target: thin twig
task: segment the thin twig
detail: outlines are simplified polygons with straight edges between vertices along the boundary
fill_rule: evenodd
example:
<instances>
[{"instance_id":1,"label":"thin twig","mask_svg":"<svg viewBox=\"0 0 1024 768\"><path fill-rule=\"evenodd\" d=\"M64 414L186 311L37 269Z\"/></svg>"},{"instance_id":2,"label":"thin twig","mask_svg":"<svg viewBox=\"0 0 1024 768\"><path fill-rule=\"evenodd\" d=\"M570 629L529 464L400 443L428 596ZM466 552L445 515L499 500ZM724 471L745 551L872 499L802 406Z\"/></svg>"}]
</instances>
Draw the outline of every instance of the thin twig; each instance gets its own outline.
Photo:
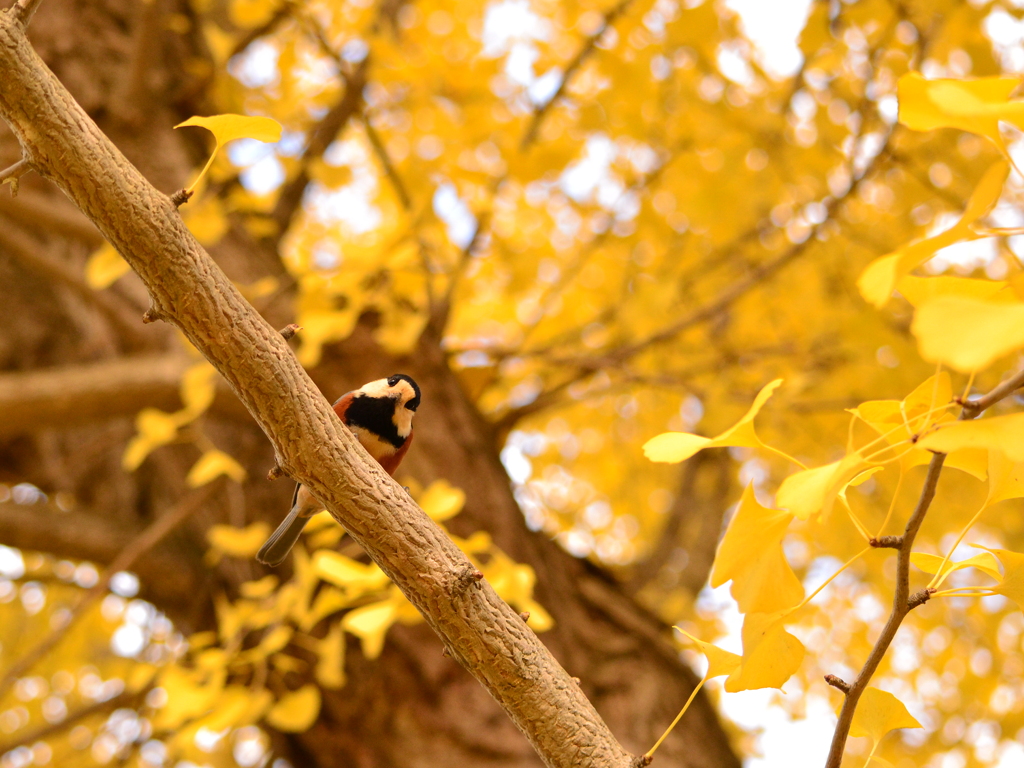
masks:
<instances>
[{"instance_id":1,"label":"thin twig","mask_svg":"<svg viewBox=\"0 0 1024 768\"><path fill-rule=\"evenodd\" d=\"M895 591L892 610L889 618L856 679L849 687L835 730L825 768L840 768L849 731L858 702L888 649L904 619L910 611L928 601L935 591L929 587L911 595L909 588L909 576L910 556L916 536L933 499L946 454L935 454L931 459L920 497L901 537L882 537L886 539L899 539ZM960 420L973 420L983 411L1009 396L1024 384L1024 368L980 398L963 404Z\"/></svg>"},{"instance_id":2,"label":"thin twig","mask_svg":"<svg viewBox=\"0 0 1024 768\"><path fill-rule=\"evenodd\" d=\"M519 151L524 152L535 140L544 117L556 102L563 96L568 84L585 61L592 53L600 39L614 23L617 18L628 8L633 0L620 0L620 2L606 13L598 30L587 38L574 57L567 65L558 87L554 94L546 101L535 109L532 119L521 141Z\"/></svg>"},{"instance_id":3,"label":"thin twig","mask_svg":"<svg viewBox=\"0 0 1024 768\"><path fill-rule=\"evenodd\" d=\"M19 0L12 10L14 17L23 28L27 28L31 20L41 3L41 0Z\"/></svg>"},{"instance_id":4,"label":"thin twig","mask_svg":"<svg viewBox=\"0 0 1024 768\"><path fill-rule=\"evenodd\" d=\"M11 196L16 198L18 190L20 177L33 170L27 158L23 158L0 172L0 184L5 184L9 183L11 186Z\"/></svg>"},{"instance_id":5,"label":"thin twig","mask_svg":"<svg viewBox=\"0 0 1024 768\"><path fill-rule=\"evenodd\" d=\"M170 532L208 502L223 481L214 481L190 494L180 501L176 508L156 520L123 549L111 563L97 583L81 596L67 620L60 626L54 629L40 642L14 663L0 680L0 701L6 695L17 679L23 675L56 646L90 607L105 596L113 575L130 568L138 558L150 550Z\"/></svg>"}]
</instances>

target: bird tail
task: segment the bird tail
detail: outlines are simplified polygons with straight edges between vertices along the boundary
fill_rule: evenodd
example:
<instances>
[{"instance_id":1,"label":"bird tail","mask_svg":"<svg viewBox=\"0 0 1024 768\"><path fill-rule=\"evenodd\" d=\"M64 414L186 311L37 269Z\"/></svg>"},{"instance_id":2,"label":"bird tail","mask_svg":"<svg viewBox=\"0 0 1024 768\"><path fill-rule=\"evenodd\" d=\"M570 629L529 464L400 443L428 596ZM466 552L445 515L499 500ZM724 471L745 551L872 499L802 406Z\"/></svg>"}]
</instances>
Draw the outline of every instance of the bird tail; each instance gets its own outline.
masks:
<instances>
[{"instance_id":1,"label":"bird tail","mask_svg":"<svg viewBox=\"0 0 1024 768\"><path fill-rule=\"evenodd\" d=\"M289 513L260 549L255 558L268 566L276 566L283 562L296 542L310 517L301 503L297 498Z\"/></svg>"}]
</instances>

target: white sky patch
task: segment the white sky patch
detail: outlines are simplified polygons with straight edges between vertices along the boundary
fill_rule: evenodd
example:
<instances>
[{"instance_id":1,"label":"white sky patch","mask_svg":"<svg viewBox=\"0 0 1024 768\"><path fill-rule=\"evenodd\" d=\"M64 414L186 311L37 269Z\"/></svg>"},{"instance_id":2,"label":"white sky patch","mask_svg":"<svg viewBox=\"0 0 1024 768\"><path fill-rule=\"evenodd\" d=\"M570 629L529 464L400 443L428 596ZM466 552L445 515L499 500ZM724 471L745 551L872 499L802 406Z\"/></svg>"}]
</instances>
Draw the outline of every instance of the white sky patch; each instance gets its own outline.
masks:
<instances>
[{"instance_id":1,"label":"white sky patch","mask_svg":"<svg viewBox=\"0 0 1024 768\"><path fill-rule=\"evenodd\" d=\"M610 166L617 153L615 145L608 137L600 134L588 138L584 158L570 165L562 175L560 185L565 194L578 202L586 201L602 181L607 179Z\"/></svg>"},{"instance_id":2,"label":"white sky patch","mask_svg":"<svg viewBox=\"0 0 1024 768\"><path fill-rule=\"evenodd\" d=\"M470 242L476 230L477 225L476 219L464 201L460 198L454 185L446 182L438 187L433 197L433 207L436 214L446 225L448 237L456 245L460 248L465 248Z\"/></svg>"},{"instance_id":3,"label":"white sky patch","mask_svg":"<svg viewBox=\"0 0 1024 768\"><path fill-rule=\"evenodd\" d=\"M739 15L743 32L755 47L760 65L771 75L780 79L791 76L799 70L803 60L798 44L799 36L807 20L812 0L776 0L770 3L763 0L726 0L725 5Z\"/></svg>"},{"instance_id":4,"label":"white sky patch","mask_svg":"<svg viewBox=\"0 0 1024 768\"><path fill-rule=\"evenodd\" d=\"M351 183L337 189L328 189L316 184L306 195L311 213L326 222L343 222L352 234L362 234L380 228L382 217L380 211L373 203L378 186L377 175L363 146L354 140L331 143L324 155L324 161L331 165L351 167L353 176Z\"/></svg>"},{"instance_id":5,"label":"white sky patch","mask_svg":"<svg viewBox=\"0 0 1024 768\"><path fill-rule=\"evenodd\" d=\"M274 84L280 79L277 65L279 52L274 46L267 42L258 40L249 45L245 51L233 57L228 64L228 72L248 88L260 88Z\"/></svg>"},{"instance_id":6,"label":"white sky patch","mask_svg":"<svg viewBox=\"0 0 1024 768\"><path fill-rule=\"evenodd\" d=\"M485 13L483 33L484 46L482 55L488 58L498 57L510 51L514 43L549 39L548 23L531 10L529 0L503 0L489 5Z\"/></svg>"}]
</instances>

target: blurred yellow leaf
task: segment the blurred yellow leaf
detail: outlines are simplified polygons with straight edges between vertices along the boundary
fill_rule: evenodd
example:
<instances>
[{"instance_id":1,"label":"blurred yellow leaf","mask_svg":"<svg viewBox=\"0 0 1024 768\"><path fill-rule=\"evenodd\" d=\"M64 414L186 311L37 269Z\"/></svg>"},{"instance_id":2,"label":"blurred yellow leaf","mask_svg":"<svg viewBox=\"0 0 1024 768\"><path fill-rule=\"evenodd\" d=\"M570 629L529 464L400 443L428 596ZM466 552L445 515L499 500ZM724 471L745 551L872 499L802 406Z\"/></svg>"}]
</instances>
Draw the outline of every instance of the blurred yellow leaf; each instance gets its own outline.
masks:
<instances>
[{"instance_id":1,"label":"blurred yellow leaf","mask_svg":"<svg viewBox=\"0 0 1024 768\"><path fill-rule=\"evenodd\" d=\"M254 556L271 532L269 526L260 520L244 528L240 528L224 525L213 525L207 531L207 539L212 547L218 551L229 556L238 557L250 557Z\"/></svg>"},{"instance_id":2,"label":"blurred yellow leaf","mask_svg":"<svg viewBox=\"0 0 1024 768\"><path fill-rule=\"evenodd\" d=\"M944 275L925 277L906 275L899 282L896 288L913 307L918 307L930 300L943 296L956 296L981 300L987 300L1003 294L1006 301L1013 301L1013 293L1006 290L1010 284L1004 281L975 279Z\"/></svg>"},{"instance_id":3,"label":"blurred yellow leaf","mask_svg":"<svg viewBox=\"0 0 1024 768\"><path fill-rule=\"evenodd\" d=\"M313 555L312 564L314 572L322 579L344 589L349 598L358 596L384 588L389 582L389 577L373 562L364 564L333 551L319 550Z\"/></svg>"},{"instance_id":4,"label":"blurred yellow leaf","mask_svg":"<svg viewBox=\"0 0 1024 768\"><path fill-rule=\"evenodd\" d=\"M730 446L760 447L763 445L756 435L753 424L753 420L765 403L782 383L782 378L769 383L759 392L747 413L732 427L714 438L708 438L689 433L667 432L648 440L643 447L644 453L650 460L657 462L679 463L686 460L704 448Z\"/></svg>"},{"instance_id":5,"label":"blurred yellow leaf","mask_svg":"<svg viewBox=\"0 0 1024 768\"><path fill-rule=\"evenodd\" d=\"M239 590L243 597L254 599L265 597L273 593L279 583L279 578L272 573L258 580L244 582L240 585Z\"/></svg>"},{"instance_id":6,"label":"blurred yellow leaf","mask_svg":"<svg viewBox=\"0 0 1024 768\"><path fill-rule=\"evenodd\" d=\"M117 281L122 276L131 271L131 267L110 243L105 242L102 246L91 254L86 264L85 278L88 285L92 288L98 290L105 288Z\"/></svg>"},{"instance_id":7,"label":"blurred yellow leaf","mask_svg":"<svg viewBox=\"0 0 1024 768\"><path fill-rule=\"evenodd\" d=\"M185 372L180 389L182 399L186 408L174 415L179 419L179 423L187 423L206 411L215 397L217 374L216 369L210 364L204 361L191 367Z\"/></svg>"},{"instance_id":8,"label":"blurred yellow leaf","mask_svg":"<svg viewBox=\"0 0 1024 768\"><path fill-rule=\"evenodd\" d=\"M1024 303L1011 303L954 296L940 296L921 305L915 314L911 329L917 339L921 357L930 362L940 362L956 370L967 373L984 369L996 360L1024 345Z\"/></svg>"},{"instance_id":9,"label":"blurred yellow leaf","mask_svg":"<svg viewBox=\"0 0 1024 768\"><path fill-rule=\"evenodd\" d=\"M1024 412L969 421L957 421L939 425L935 431L921 439L918 444L925 449L942 453L948 453L966 448L978 448L1001 451L1011 461L1015 463L1024 462Z\"/></svg>"},{"instance_id":10,"label":"blurred yellow leaf","mask_svg":"<svg viewBox=\"0 0 1024 768\"><path fill-rule=\"evenodd\" d=\"M984 136L1005 151L998 124L1002 120L1024 127L1024 102L1009 100L1010 94L1021 84L1018 77L988 77L973 79L941 79L927 80L920 73L912 72L901 77L897 84L898 121L915 131L926 131L942 128L956 128Z\"/></svg>"},{"instance_id":11,"label":"blurred yellow leaf","mask_svg":"<svg viewBox=\"0 0 1024 768\"><path fill-rule=\"evenodd\" d=\"M905 706L892 694L873 687L869 687L864 690L850 726L850 737L869 737L877 744L889 731L904 728L921 728L920 723L910 715Z\"/></svg>"},{"instance_id":12,"label":"blurred yellow leaf","mask_svg":"<svg viewBox=\"0 0 1024 768\"><path fill-rule=\"evenodd\" d=\"M315 672L317 681L323 688L331 690L339 689L344 686L345 682L344 664L345 644L344 634L339 623L332 623L327 634L323 639L316 642L316 651L318 658Z\"/></svg>"},{"instance_id":13,"label":"blurred yellow leaf","mask_svg":"<svg viewBox=\"0 0 1024 768\"><path fill-rule=\"evenodd\" d=\"M341 625L344 630L360 638L364 656L369 659L373 659L380 655L383 648L384 640L387 631L397 618L398 608L394 600L384 600L355 609L346 614L342 620Z\"/></svg>"},{"instance_id":14,"label":"blurred yellow leaf","mask_svg":"<svg viewBox=\"0 0 1024 768\"><path fill-rule=\"evenodd\" d=\"M186 481L191 488L199 487L213 480L223 474L239 483L243 482L246 476L245 471L238 462L226 453L215 449L206 451L193 466L186 477Z\"/></svg>"},{"instance_id":15,"label":"blurred yellow leaf","mask_svg":"<svg viewBox=\"0 0 1024 768\"><path fill-rule=\"evenodd\" d=\"M1009 163L1000 161L991 166L976 187L961 219L953 226L936 235L911 243L891 254L876 259L865 268L857 282L858 287L865 300L880 309L890 298L894 289L909 272L929 259L937 250L963 240L972 240L980 237L971 227L979 219L988 213L998 200L1009 172Z\"/></svg>"},{"instance_id":16,"label":"blurred yellow leaf","mask_svg":"<svg viewBox=\"0 0 1024 768\"><path fill-rule=\"evenodd\" d=\"M286 694L280 698L269 711L266 716L266 721L272 728L287 733L300 733L309 729L316 720L319 714L321 705L321 696L319 688L315 685L309 684L297 690Z\"/></svg>"},{"instance_id":17,"label":"blurred yellow leaf","mask_svg":"<svg viewBox=\"0 0 1024 768\"><path fill-rule=\"evenodd\" d=\"M429 517L437 522L442 522L458 514L463 508L466 498L465 492L453 486L447 480L442 479L433 482L425 489L418 499L419 504Z\"/></svg>"},{"instance_id":18,"label":"blurred yellow leaf","mask_svg":"<svg viewBox=\"0 0 1024 768\"><path fill-rule=\"evenodd\" d=\"M710 579L711 587L717 587L732 579L730 593L738 601L740 613L773 613L796 605L804 598L804 589L784 557L781 544L793 516L790 512L768 509L759 504L755 497L752 485L748 485L716 553Z\"/></svg>"},{"instance_id":19,"label":"blurred yellow leaf","mask_svg":"<svg viewBox=\"0 0 1024 768\"><path fill-rule=\"evenodd\" d=\"M125 470L132 471L138 468L153 449L171 442L177 437L179 423L173 416L153 408L144 408L137 416L135 422L137 433L129 443L122 458L122 465Z\"/></svg>"}]
</instances>

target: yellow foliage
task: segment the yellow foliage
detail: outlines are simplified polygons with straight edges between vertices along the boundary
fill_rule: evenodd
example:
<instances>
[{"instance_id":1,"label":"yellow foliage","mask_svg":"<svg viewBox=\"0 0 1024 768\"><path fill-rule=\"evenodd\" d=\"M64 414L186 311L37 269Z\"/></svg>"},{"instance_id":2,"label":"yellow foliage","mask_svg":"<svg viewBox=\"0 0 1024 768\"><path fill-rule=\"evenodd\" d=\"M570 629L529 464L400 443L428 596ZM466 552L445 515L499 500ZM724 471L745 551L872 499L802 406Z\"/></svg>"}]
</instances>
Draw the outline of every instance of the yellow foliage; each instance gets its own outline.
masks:
<instances>
[{"instance_id":1,"label":"yellow foliage","mask_svg":"<svg viewBox=\"0 0 1024 768\"><path fill-rule=\"evenodd\" d=\"M902 728L922 728L921 724L911 716L902 702L888 692L869 686L864 691L850 727L850 735L856 737L869 737L877 744L889 731Z\"/></svg>"},{"instance_id":2,"label":"yellow foliage","mask_svg":"<svg viewBox=\"0 0 1024 768\"><path fill-rule=\"evenodd\" d=\"M207 532L207 538L211 546L219 552L234 557L253 557L270 533L270 527L265 523L261 521L242 528L224 525L211 526Z\"/></svg>"},{"instance_id":3,"label":"yellow foliage","mask_svg":"<svg viewBox=\"0 0 1024 768\"><path fill-rule=\"evenodd\" d=\"M131 271L131 267L121 256L113 246L105 242L100 248L91 254L87 262L85 275L86 283L92 288L99 290L107 287L115 282L121 277Z\"/></svg>"},{"instance_id":4,"label":"yellow foliage","mask_svg":"<svg viewBox=\"0 0 1024 768\"><path fill-rule=\"evenodd\" d=\"M308 729L315 721L319 713L321 705L321 696L319 688L311 684L281 696L266 714L266 722L275 729L288 733L299 733Z\"/></svg>"}]
</instances>

